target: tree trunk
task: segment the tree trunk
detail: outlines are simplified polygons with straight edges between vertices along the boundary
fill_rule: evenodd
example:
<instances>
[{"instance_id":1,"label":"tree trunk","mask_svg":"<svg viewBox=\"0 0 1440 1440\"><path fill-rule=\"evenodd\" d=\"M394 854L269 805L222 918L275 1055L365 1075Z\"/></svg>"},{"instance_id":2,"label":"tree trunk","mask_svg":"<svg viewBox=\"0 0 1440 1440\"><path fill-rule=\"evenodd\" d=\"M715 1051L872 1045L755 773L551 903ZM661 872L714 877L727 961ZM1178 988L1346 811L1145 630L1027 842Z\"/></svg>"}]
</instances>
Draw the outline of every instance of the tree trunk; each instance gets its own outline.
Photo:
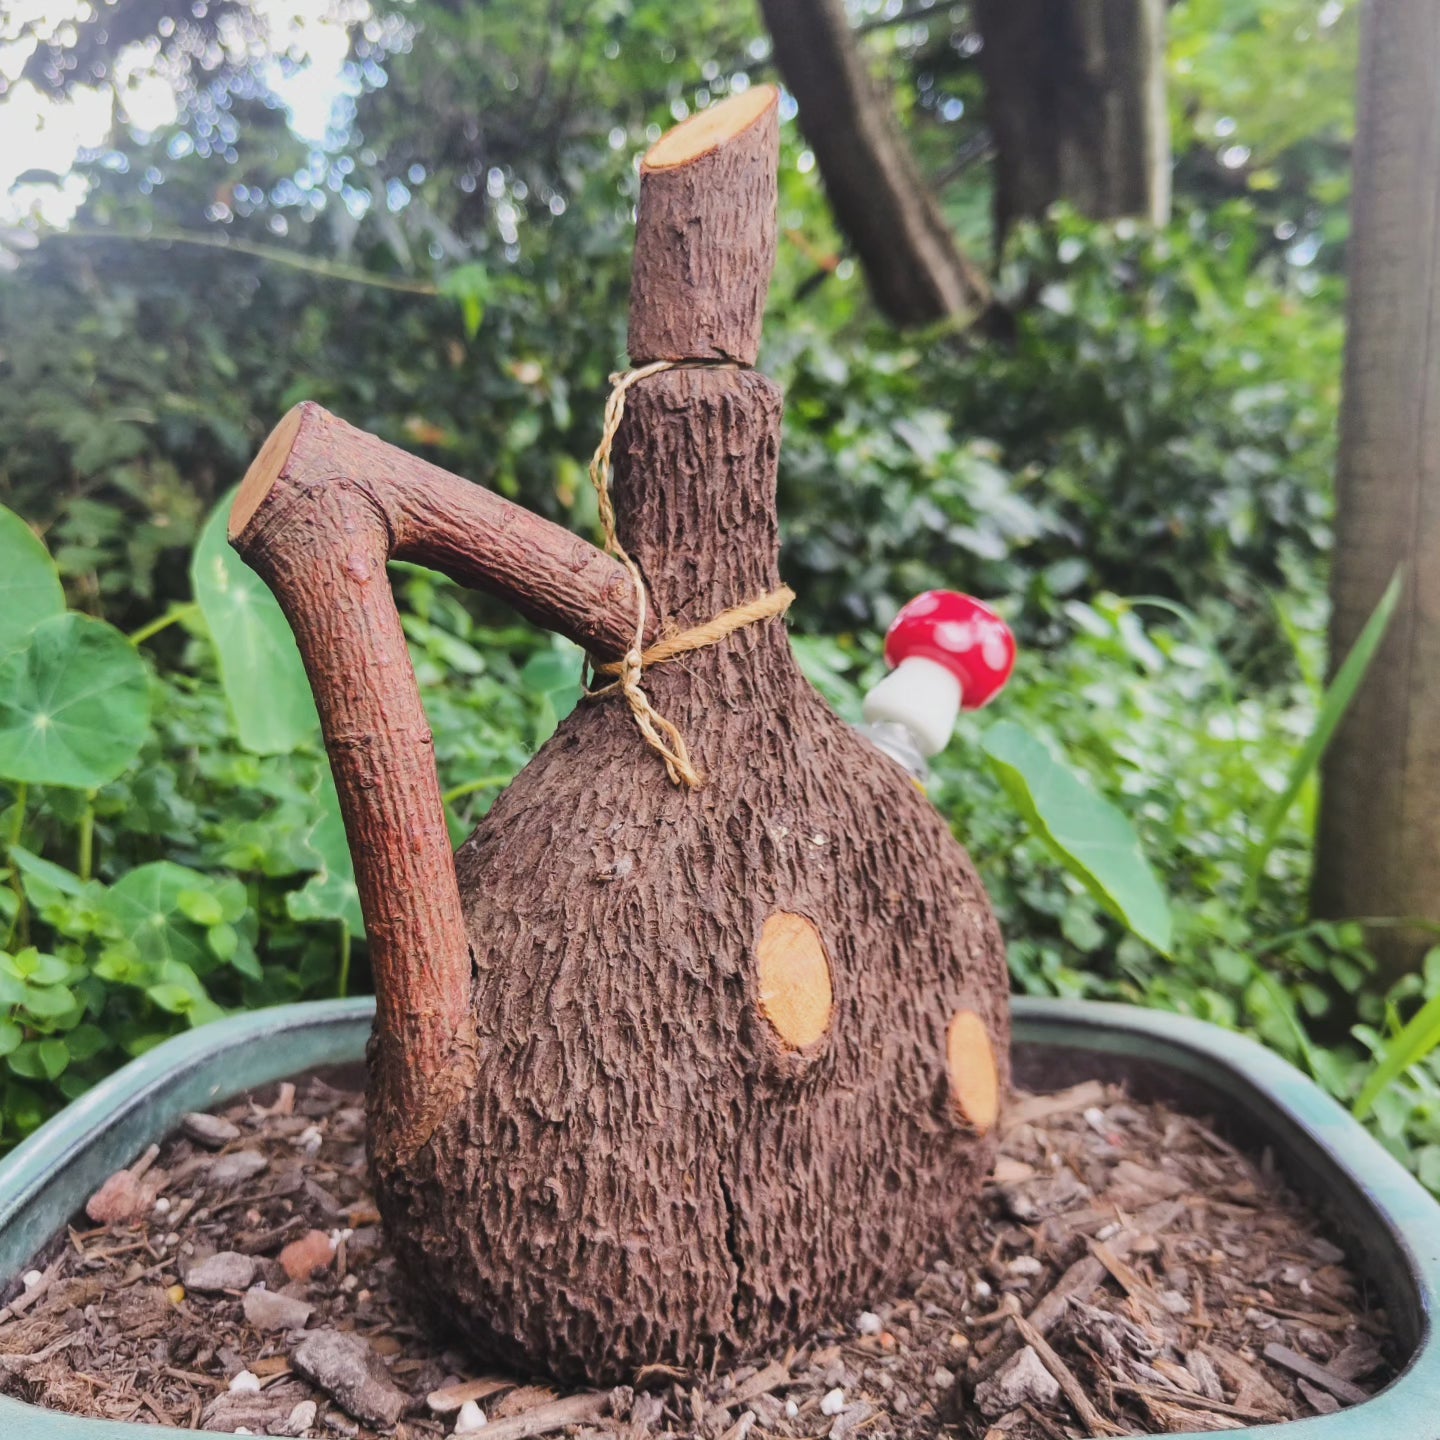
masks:
<instances>
[{"instance_id":1,"label":"tree trunk","mask_svg":"<svg viewBox=\"0 0 1440 1440\"><path fill-rule=\"evenodd\" d=\"M799 105L799 125L814 155L838 226L855 250L877 307L901 327L926 325L945 318L974 318L990 306L990 288L982 271L960 251L950 230L921 177L888 102L868 72L841 0L760 0L780 73Z\"/></svg>"},{"instance_id":2,"label":"tree trunk","mask_svg":"<svg viewBox=\"0 0 1440 1440\"><path fill-rule=\"evenodd\" d=\"M986 110L997 153L995 196L996 229L1001 239L1017 220L1043 217L1050 205L1062 200L1096 220L1136 215L1158 224L1167 220L1170 200L1170 153L1164 82L1165 0L976 0L975 12L983 43L979 58L986 88Z\"/></svg>"},{"instance_id":3,"label":"tree trunk","mask_svg":"<svg viewBox=\"0 0 1440 1440\"><path fill-rule=\"evenodd\" d=\"M1389 0L1364 7L1348 273L1347 340L1340 442L1330 644L1332 666L1343 660L1398 566L1404 566L1404 591L1382 647L1331 746L1325 765L1313 901L1317 913L1331 917L1411 917L1440 922L1440 502L1440 10L1429 0ZM1434 940L1419 931L1384 928L1373 937L1389 974L1399 974Z\"/></svg>"},{"instance_id":4,"label":"tree trunk","mask_svg":"<svg viewBox=\"0 0 1440 1440\"><path fill-rule=\"evenodd\" d=\"M402 1108L371 1092L372 1171L389 1238L418 1296L489 1359L597 1381L628 1377L643 1363L701 1365L754 1353L871 1301L961 1235L992 1156L996 1099L1008 1077L1007 979L1001 938L968 858L907 774L835 715L799 673L780 618L755 623L645 673L654 707L679 725L707 779L699 790L672 785L618 694L580 705L501 797L448 869L433 852L439 797L385 785L383 774L433 772L412 675L379 674L354 617L380 605L363 512L328 519L326 491L346 487L387 517L397 512L382 468L354 452L297 458L238 523L236 543L280 589L309 668L344 804L366 918L401 919L382 930L375 1062L387 1066L427 1035L430 1076ZM778 587L776 480L782 397L750 368L774 237L775 96L756 113L730 103L666 137L642 171L631 351L733 361L658 372L633 384L617 440L613 494L621 541L645 574L650 612L686 628ZM586 594L567 607L555 595L528 610L612 653L633 610L614 602L603 560L583 545L571 555ZM404 893L377 894L399 874L370 856L420 850L431 859ZM479 535L467 577L489 586L508 549ZM285 582L323 552L324 587ZM435 927L454 902L463 914L463 940ZM563 549L532 543L543 581ZM300 616L310 605L335 611L321 628ZM457 1020L456 981L469 991Z\"/></svg>"}]
</instances>

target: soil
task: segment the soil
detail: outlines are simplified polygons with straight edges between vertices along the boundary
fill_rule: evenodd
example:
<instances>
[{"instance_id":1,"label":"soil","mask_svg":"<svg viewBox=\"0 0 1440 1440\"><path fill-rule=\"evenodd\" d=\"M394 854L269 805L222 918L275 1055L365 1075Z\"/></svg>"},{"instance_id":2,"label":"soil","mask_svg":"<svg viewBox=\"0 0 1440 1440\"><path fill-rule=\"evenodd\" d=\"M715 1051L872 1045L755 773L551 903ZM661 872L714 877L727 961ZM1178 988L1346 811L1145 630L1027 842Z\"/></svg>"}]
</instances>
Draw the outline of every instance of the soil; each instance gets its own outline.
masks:
<instances>
[{"instance_id":1,"label":"soil","mask_svg":"<svg viewBox=\"0 0 1440 1440\"><path fill-rule=\"evenodd\" d=\"M486 1440L541 1434L758 1440L768 1437L933 1436L1019 1440L1230 1429L1327 1412L1363 1400L1394 1375L1400 1356L1378 1303L1315 1212L1287 1189L1267 1158L1242 1155L1206 1122L1092 1079L1052 1095L1015 1095L1003 1115L1000 1164L984 1192L977 1240L836 1328L803 1339L765 1364L700 1376L652 1367L620 1390L564 1395L535 1378L485 1373L411 1315L367 1189L359 1074L335 1071L246 1097L185 1127L105 1185L0 1306L0 1391L36 1405L107 1419L260 1435L428 1438L483 1425Z\"/></svg>"}]
</instances>

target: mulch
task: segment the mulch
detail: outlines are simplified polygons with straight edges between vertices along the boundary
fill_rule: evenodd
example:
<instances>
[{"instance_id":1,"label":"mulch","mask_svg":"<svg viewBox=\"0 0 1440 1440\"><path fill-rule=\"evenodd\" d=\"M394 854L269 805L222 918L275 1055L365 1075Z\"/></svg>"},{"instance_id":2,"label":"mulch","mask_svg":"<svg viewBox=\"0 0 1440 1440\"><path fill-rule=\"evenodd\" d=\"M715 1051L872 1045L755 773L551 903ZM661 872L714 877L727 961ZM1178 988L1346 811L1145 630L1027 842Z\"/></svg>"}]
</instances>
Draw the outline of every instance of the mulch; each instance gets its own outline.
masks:
<instances>
[{"instance_id":1,"label":"mulch","mask_svg":"<svg viewBox=\"0 0 1440 1440\"><path fill-rule=\"evenodd\" d=\"M486 1373L427 1333L408 1310L366 1186L363 1099L346 1074L308 1077L197 1118L107 1183L0 1306L0 1391L34 1404L88 1416L184 1428L302 1437L431 1437L480 1429L486 1440L545 1434L757 1440L769 1437L953 1437L1022 1440L1233 1429L1331 1411L1363 1400L1395 1374L1399 1357L1383 1312L1316 1212L1288 1190L1268 1159L1240 1154L1206 1122L1093 1080L1052 1095L1013 1097L1004 1117L1001 1156L966 1250L916 1276L900 1295L879 1295L844 1327L801 1339L786 1353L715 1376L653 1368L619 1390L563 1395L539 1379Z\"/></svg>"}]
</instances>

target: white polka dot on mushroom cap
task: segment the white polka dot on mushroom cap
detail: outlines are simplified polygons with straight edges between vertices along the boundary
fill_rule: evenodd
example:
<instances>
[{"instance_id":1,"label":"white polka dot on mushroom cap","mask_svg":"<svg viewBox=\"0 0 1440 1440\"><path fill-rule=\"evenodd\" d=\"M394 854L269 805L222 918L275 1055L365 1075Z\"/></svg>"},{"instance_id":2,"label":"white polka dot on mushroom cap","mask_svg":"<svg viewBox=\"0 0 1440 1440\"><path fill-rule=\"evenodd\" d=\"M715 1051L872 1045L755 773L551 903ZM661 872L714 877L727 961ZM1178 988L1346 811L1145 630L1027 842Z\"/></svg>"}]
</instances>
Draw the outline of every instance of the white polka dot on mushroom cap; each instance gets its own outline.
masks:
<instances>
[{"instance_id":1,"label":"white polka dot on mushroom cap","mask_svg":"<svg viewBox=\"0 0 1440 1440\"><path fill-rule=\"evenodd\" d=\"M924 593L906 604L903 608L907 618L928 615L939 607L940 603L939 597L932 593Z\"/></svg>"},{"instance_id":2,"label":"white polka dot on mushroom cap","mask_svg":"<svg viewBox=\"0 0 1440 1440\"><path fill-rule=\"evenodd\" d=\"M940 648L957 654L967 652L973 648L977 639L974 626L968 622L944 621L936 625L933 632L933 640Z\"/></svg>"},{"instance_id":3,"label":"white polka dot on mushroom cap","mask_svg":"<svg viewBox=\"0 0 1440 1440\"><path fill-rule=\"evenodd\" d=\"M1009 657L1005 628L992 622L985 626L982 642L982 653L986 664L997 671L1005 665Z\"/></svg>"}]
</instances>

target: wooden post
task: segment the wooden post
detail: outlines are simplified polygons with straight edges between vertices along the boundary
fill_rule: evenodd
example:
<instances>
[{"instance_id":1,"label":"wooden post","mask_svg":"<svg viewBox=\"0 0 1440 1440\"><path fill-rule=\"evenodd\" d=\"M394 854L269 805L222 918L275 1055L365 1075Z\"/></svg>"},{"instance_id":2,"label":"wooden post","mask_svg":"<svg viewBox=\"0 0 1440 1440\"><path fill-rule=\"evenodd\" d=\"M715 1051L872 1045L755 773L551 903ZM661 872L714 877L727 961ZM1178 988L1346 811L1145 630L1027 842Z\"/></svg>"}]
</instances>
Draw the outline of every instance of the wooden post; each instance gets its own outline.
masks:
<instances>
[{"instance_id":1,"label":"wooden post","mask_svg":"<svg viewBox=\"0 0 1440 1440\"><path fill-rule=\"evenodd\" d=\"M1339 465L1330 647L1332 668L1343 660L1398 566L1405 569L1404 591L1384 643L1325 761L1313 902L1319 916L1440 920L1440 7L1431 0L1373 0L1364 7L1348 277L1347 342ZM1372 936L1387 972L1394 976L1414 964L1434 935L1385 927Z\"/></svg>"}]
</instances>

